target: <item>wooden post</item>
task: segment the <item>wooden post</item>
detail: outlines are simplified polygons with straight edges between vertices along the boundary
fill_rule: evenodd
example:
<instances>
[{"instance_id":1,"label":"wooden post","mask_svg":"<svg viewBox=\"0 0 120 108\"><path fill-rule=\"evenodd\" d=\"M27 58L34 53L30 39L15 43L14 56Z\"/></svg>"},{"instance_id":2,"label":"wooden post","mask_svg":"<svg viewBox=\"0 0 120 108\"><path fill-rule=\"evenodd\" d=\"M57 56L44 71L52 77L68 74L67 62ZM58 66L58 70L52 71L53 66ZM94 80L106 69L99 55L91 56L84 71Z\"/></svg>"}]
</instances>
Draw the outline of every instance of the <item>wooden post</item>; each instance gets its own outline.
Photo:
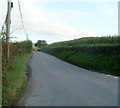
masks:
<instances>
[{"instance_id":1,"label":"wooden post","mask_svg":"<svg viewBox=\"0 0 120 108\"><path fill-rule=\"evenodd\" d=\"M6 36L7 50L7 58L9 61L9 47L10 35L10 31L11 17L11 8L12 10L11 4L11 0L8 0L7 14L6 27Z\"/></svg>"}]
</instances>

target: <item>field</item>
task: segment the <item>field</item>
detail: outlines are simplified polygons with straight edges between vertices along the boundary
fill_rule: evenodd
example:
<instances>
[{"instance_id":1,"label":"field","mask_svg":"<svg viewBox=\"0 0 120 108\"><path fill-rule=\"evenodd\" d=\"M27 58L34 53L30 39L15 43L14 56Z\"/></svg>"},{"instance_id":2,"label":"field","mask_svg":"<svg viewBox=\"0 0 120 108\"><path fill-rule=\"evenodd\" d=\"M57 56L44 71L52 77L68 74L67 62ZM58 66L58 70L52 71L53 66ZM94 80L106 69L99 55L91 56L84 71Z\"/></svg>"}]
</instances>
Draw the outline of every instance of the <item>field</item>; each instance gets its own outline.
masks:
<instances>
[{"instance_id":1,"label":"field","mask_svg":"<svg viewBox=\"0 0 120 108\"><path fill-rule=\"evenodd\" d=\"M89 37L77 39L69 41L59 42L48 45L44 47L39 51L42 51L48 53L61 59L70 63L78 66L84 68L94 71L100 72L113 75L119 76L120 74L119 69L120 71L120 64L119 66L120 60L120 37L118 36L111 36L107 37Z\"/></svg>"}]
</instances>

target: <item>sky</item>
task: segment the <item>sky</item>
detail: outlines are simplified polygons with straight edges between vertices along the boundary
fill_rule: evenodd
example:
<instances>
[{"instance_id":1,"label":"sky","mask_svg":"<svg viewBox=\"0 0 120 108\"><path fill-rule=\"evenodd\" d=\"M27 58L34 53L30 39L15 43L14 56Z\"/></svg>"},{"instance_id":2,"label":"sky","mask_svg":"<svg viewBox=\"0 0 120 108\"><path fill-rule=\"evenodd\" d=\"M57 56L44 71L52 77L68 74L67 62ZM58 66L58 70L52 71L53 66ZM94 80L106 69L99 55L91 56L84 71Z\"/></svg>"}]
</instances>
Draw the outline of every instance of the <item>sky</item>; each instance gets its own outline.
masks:
<instances>
[{"instance_id":1,"label":"sky","mask_svg":"<svg viewBox=\"0 0 120 108\"><path fill-rule=\"evenodd\" d=\"M20 0L21 7L23 19L24 24L26 32L27 33L29 38L34 43L38 41L36 40L46 40L48 44L61 41L70 40L83 37L87 37L92 36L92 37L96 36L100 36L117 35L118 33L118 1L120 0L43 0ZM22 28L22 25L18 7L17 0L12 0L12 1L14 5L11 12L11 33L14 29L14 31L11 35L11 41L22 41L26 39L26 36ZM0 0L0 28L4 22L6 16L7 10L7 0Z\"/></svg>"}]
</instances>

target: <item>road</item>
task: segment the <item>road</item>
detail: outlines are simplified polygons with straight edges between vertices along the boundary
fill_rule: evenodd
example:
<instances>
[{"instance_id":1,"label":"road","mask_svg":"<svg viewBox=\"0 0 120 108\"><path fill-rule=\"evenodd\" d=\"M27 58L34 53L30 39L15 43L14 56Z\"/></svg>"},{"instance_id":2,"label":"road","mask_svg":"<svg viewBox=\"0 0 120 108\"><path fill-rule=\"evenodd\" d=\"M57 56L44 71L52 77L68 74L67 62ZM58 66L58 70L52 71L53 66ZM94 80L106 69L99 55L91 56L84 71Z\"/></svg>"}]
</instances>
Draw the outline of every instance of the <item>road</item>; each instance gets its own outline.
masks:
<instances>
[{"instance_id":1,"label":"road","mask_svg":"<svg viewBox=\"0 0 120 108\"><path fill-rule=\"evenodd\" d=\"M32 72L30 80L26 91L24 95L21 99L18 104L20 106L118 106L118 79L101 73L94 72L72 65L61 60L48 54L40 52L33 52L33 56L30 62L30 64Z\"/></svg>"}]
</instances>

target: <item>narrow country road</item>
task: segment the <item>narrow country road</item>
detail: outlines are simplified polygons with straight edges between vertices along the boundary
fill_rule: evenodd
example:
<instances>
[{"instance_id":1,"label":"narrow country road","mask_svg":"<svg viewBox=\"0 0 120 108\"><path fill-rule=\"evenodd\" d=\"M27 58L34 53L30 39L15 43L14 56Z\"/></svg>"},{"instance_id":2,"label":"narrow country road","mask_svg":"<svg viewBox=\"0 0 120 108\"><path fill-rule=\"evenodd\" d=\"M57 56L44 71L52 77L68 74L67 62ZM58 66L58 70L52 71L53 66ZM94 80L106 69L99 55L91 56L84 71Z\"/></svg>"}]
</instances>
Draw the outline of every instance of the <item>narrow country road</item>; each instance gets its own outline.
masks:
<instances>
[{"instance_id":1,"label":"narrow country road","mask_svg":"<svg viewBox=\"0 0 120 108\"><path fill-rule=\"evenodd\" d=\"M95 72L89 71L85 69L72 65L61 60L48 54L40 52L33 52L33 56L30 62L30 64L32 72L30 80L26 91L24 95L17 105L22 106L118 106L118 79L111 76L107 76L107 75Z\"/></svg>"}]
</instances>

